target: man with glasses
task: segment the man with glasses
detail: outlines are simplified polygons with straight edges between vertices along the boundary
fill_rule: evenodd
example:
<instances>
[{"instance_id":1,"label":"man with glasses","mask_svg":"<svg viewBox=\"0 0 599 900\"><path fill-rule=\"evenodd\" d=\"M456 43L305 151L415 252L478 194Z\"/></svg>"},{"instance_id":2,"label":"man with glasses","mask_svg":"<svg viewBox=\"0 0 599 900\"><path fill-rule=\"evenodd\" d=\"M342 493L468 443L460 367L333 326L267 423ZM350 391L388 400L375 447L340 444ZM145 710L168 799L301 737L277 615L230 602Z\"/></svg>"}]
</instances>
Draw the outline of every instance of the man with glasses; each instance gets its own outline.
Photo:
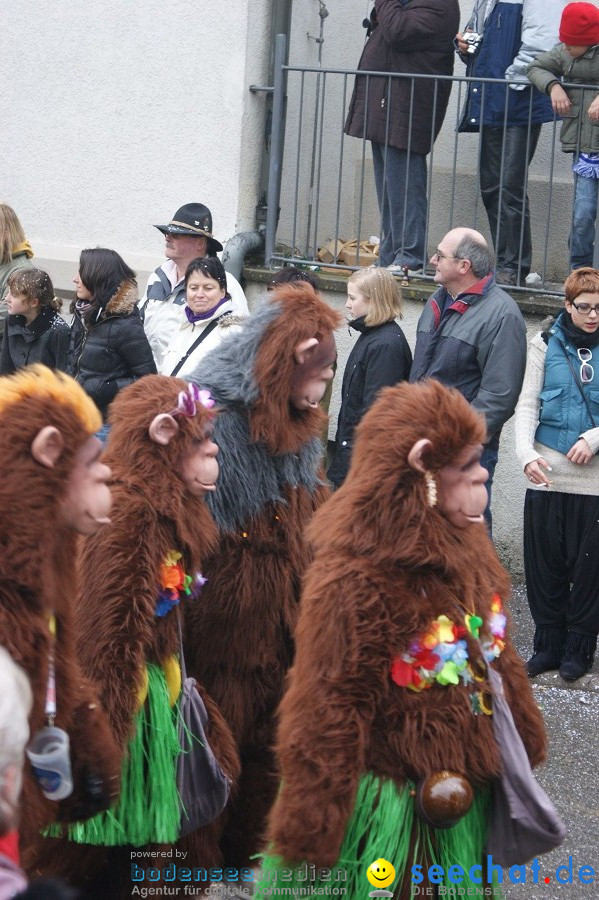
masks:
<instances>
[{"instance_id":1,"label":"man with glasses","mask_svg":"<svg viewBox=\"0 0 599 900\"><path fill-rule=\"evenodd\" d=\"M440 286L427 303L418 323L416 343L410 381L433 377L448 386L457 388L474 407L486 417L487 439L481 463L490 472L487 484L489 503L486 513L487 523L491 526L490 500L493 477L498 455L499 439L503 425L513 414L523 382L526 360L526 330L524 320L514 300L497 284L493 274L493 256L482 234L467 228L457 228L446 234L430 260L435 269L434 281Z\"/></svg>"}]
</instances>

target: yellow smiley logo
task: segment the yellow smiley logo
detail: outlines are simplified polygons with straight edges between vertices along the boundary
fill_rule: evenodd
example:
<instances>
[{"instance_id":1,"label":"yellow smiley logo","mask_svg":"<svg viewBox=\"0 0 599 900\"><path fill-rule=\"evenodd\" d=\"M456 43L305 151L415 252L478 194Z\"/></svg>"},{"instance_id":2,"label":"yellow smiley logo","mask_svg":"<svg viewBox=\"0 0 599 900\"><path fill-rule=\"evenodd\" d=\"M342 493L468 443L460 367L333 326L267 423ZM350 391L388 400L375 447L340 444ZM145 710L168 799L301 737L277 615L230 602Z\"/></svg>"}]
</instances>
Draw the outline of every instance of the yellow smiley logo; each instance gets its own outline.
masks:
<instances>
[{"instance_id":1,"label":"yellow smiley logo","mask_svg":"<svg viewBox=\"0 0 599 900\"><path fill-rule=\"evenodd\" d=\"M393 865L383 858L379 858L370 865L367 871L367 878L371 885L380 888L384 888L391 884L395 878L395 870Z\"/></svg>"}]
</instances>

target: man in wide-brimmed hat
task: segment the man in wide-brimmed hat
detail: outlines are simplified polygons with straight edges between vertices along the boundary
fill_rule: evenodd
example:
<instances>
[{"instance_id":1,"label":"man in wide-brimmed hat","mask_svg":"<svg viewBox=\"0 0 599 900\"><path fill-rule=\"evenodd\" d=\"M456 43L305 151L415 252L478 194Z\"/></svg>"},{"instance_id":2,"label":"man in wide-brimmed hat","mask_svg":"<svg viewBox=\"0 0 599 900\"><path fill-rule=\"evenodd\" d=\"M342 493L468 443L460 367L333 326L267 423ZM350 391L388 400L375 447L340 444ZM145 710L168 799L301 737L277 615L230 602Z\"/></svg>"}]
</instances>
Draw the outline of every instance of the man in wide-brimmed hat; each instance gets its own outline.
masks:
<instances>
[{"instance_id":1,"label":"man in wide-brimmed hat","mask_svg":"<svg viewBox=\"0 0 599 900\"><path fill-rule=\"evenodd\" d=\"M168 224L154 226L165 235L165 255L168 259L150 275L144 295L140 302L140 310L144 316L145 330L158 365L166 349L165 337L172 329L165 327L172 317L183 316L186 297L184 278L187 267L192 260L201 257L215 257L224 247L213 235L211 210L202 203L186 203L178 209ZM248 315L247 301L239 282L227 272L227 290L233 302L233 312L239 315Z\"/></svg>"}]
</instances>

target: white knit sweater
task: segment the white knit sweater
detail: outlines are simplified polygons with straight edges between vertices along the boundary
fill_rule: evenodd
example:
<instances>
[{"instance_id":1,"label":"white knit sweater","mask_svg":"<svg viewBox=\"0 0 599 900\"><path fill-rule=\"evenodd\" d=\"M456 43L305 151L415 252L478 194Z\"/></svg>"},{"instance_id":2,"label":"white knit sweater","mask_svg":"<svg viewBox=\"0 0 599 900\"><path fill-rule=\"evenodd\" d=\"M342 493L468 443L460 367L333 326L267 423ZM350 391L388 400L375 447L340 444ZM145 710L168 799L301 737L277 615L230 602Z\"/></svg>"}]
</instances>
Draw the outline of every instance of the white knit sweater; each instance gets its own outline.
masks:
<instances>
[{"instance_id":1,"label":"white knit sweater","mask_svg":"<svg viewBox=\"0 0 599 900\"><path fill-rule=\"evenodd\" d=\"M545 359L547 347L540 333L533 337L529 345L526 371L522 390L515 414L516 453L523 468L529 463L542 456L551 467L552 471L547 473L552 482L551 491L562 493L599 496L599 456L595 455L589 463L583 465L570 462L565 455L535 441L534 437L539 421L540 402L539 397L543 386ZM599 448L599 426L585 432L581 435L587 442L592 452L596 455ZM547 490L544 486L531 483L526 486L530 489Z\"/></svg>"}]
</instances>

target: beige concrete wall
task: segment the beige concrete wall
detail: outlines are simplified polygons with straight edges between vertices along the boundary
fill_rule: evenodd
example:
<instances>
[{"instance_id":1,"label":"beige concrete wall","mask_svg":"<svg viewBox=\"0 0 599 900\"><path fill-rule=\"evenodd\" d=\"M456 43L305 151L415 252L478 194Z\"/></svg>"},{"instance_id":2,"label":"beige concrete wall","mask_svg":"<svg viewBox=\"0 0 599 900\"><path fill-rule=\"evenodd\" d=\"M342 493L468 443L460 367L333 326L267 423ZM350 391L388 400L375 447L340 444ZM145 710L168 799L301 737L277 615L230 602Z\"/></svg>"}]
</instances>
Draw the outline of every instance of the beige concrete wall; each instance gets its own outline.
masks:
<instances>
[{"instance_id":1,"label":"beige concrete wall","mask_svg":"<svg viewBox=\"0 0 599 900\"><path fill-rule=\"evenodd\" d=\"M513 419L506 424L502 434L499 458L493 488L494 541L502 560L514 578L520 578L523 572L522 551L522 515L524 495L527 484L514 453ZM347 358L357 337L356 333L343 326L336 335L338 354L338 371L334 382L330 413L329 437L334 438L339 408L341 381ZM423 307L423 302L407 300L404 304L404 317L401 323L410 347L414 348L417 322ZM323 291L324 297L333 307L345 313L345 294L331 291ZM263 285L252 284L247 285L246 292L251 309L263 292ZM539 330L541 320L537 317L525 316L529 338Z\"/></svg>"},{"instance_id":2,"label":"beige concrete wall","mask_svg":"<svg viewBox=\"0 0 599 900\"><path fill-rule=\"evenodd\" d=\"M37 255L60 266L76 261L82 247L102 245L117 248L134 268L152 268L162 259L163 239L151 224L168 221L179 206L192 200L204 202L213 209L215 234L224 242L238 231L254 228L254 211L258 197L258 173L264 145L264 96L249 93L249 83L266 84L268 72L271 0L227 0L226 4L208 6L191 0L172 0L166 5L160 0L102 0L74 5L52 0L31 0L24 9L20 4L4 5L2 21L3 50L0 56L0 154L2 173L1 199L15 207Z\"/></svg>"}]
</instances>

